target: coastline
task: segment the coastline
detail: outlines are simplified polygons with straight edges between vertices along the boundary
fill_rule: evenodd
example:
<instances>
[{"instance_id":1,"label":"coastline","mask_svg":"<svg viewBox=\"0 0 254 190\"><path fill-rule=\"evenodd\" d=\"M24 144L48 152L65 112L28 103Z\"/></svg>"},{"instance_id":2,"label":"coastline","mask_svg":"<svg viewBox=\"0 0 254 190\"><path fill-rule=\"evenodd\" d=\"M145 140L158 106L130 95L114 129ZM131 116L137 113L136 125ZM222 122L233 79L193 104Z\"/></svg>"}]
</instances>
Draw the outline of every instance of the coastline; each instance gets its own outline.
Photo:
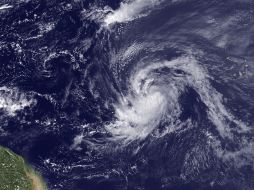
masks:
<instances>
[{"instance_id":1,"label":"coastline","mask_svg":"<svg viewBox=\"0 0 254 190\"><path fill-rule=\"evenodd\" d=\"M7 148L0 146L0 170L1 168L0 179L1 187L0 189L3 188L7 190L17 190L15 189L24 190L47 190L47 187L41 175L36 171L20 156L14 153L14 152Z\"/></svg>"}]
</instances>

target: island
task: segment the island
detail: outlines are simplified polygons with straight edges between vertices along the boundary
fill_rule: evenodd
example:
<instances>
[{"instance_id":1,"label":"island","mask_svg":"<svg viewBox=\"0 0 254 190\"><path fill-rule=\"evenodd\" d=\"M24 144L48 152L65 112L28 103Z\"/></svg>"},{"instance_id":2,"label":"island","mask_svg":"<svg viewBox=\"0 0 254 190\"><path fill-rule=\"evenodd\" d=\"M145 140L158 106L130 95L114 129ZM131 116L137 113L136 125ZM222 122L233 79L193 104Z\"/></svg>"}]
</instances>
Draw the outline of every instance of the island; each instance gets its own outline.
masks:
<instances>
[{"instance_id":1,"label":"island","mask_svg":"<svg viewBox=\"0 0 254 190\"><path fill-rule=\"evenodd\" d=\"M1 146L0 147L0 190L47 190L47 187L39 173L34 170L27 164L26 163L22 157L16 154L10 150Z\"/></svg>"}]
</instances>

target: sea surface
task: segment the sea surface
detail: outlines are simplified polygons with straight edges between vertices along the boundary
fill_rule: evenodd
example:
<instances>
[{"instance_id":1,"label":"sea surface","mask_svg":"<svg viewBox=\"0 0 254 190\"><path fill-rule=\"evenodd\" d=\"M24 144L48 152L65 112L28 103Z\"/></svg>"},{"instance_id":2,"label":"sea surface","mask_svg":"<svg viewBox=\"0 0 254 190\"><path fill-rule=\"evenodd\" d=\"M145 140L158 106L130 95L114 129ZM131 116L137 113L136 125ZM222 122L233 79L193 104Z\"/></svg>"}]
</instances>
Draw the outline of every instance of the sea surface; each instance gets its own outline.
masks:
<instances>
[{"instance_id":1,"label":"sea surface","mask_svg":"<svg viewBox=\"0 0 254 190\"><path fill-rule=\"evenodd\" d=\"M43 176L50 190L254 190L254 184L254 0L248 0L18 0L0 0L0 144L9 148L21 155Z\"/></svg>"}]
</instances>

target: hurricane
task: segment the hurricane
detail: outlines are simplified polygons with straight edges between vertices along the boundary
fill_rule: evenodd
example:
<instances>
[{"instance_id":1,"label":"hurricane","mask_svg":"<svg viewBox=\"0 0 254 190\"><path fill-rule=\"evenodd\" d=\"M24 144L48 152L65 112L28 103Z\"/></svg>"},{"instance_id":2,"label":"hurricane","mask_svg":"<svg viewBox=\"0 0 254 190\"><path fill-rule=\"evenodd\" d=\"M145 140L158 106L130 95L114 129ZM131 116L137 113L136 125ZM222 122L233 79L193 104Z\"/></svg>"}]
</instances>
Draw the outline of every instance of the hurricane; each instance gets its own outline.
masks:
<instances>
[{"instance_id":1,"label":"hurricane","mask_svg":"<svg viewBox=\"0 0 254 190\"><path fill-rule=\"evenodd\" d=\"M88 1L84 0L52 1L13 1L0 2L0 26L4 25L0 39L0 61L9 66L1 66L0 107L1 112L0 121L0 143L14 150L26 158L45 179L49 189L56 190L204 190L216 189L249 190L254 189L254 129L254 86L253 43L254 3L250 0L203 1L199 0L120 0L114 1L100 0Z\"/></svg>"}]
</instances>

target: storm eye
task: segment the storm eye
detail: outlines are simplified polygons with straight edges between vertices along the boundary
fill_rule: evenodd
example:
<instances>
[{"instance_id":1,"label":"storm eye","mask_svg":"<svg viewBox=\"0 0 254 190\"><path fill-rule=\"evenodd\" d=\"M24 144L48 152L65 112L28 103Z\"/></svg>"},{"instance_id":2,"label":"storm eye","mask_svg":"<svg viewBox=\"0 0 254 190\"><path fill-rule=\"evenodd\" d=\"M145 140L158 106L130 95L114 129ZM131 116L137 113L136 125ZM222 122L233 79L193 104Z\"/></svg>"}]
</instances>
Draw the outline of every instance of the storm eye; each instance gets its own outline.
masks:
<instances>
[{"instance_id":1,"label":"storm eye","mask_svg":"<svg viewBox=\"0 0 254 190\"><path fill-rule=\"evenodd\" d=\"M182 76L186 74L185 72L179 69L175 69L174 72L175 75L178 76Z\"/></svg>"}]
</instances>

